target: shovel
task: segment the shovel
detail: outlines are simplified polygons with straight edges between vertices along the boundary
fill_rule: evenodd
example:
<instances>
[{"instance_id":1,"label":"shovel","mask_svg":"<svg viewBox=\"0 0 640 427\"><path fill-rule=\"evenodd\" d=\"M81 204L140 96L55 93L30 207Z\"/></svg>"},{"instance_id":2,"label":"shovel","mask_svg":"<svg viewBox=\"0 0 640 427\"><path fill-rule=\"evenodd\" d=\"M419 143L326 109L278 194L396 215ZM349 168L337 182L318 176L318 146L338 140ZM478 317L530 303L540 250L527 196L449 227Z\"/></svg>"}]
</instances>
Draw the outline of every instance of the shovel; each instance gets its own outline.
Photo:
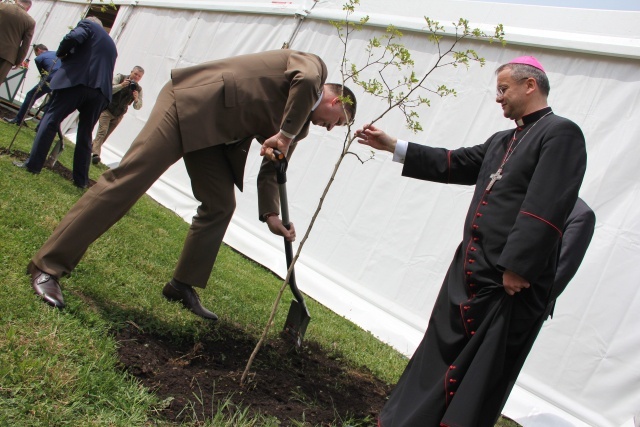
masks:
<instances>
[{"instance_id":1,"label":"shovel","mask_svg":"<svg viewBox=\"0 0 640 427\"><path fill-rule=\"evenodd\" d=\"M58 130L59 141L55 145L51 151L45 165L49 167L49 168L53 168L57 162L59 156L64 149L64 140L62 134L60 130Z\"/></svg>"},{"instance_id":2,"label":"shovel","mask_svg":"<svg viewBox=\"0 0 640 427\"><path fill-rule=\"evenodd\" d=\"M283 331L283 336L287 339L292 341L298 348L301 347L303 338L310 320L310 315L303 297L296 284L294 270L292 270L288 283L295 300L292 300ZM274 163L276 168L280 199L282 222L285 228L290 229L290 225L286 187L286 171L288 164L286 157L276 150L273 151L279 161ZM287 268L287 272L291 265L293 257L292 243L284 239Z\"/></svg>"}]
</instances>

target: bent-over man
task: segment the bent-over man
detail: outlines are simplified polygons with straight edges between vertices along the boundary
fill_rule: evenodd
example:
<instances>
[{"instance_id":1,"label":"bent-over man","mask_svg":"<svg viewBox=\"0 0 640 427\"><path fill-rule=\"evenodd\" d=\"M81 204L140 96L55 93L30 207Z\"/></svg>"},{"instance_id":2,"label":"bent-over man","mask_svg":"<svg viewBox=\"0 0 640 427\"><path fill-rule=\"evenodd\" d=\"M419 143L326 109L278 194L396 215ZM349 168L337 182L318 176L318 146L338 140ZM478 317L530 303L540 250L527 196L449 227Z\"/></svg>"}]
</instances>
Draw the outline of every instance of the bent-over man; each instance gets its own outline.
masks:
<instances>
[{"instance_id":1,"label":"bent-over man","mask_svg":"<svg viewBox=\"0 0 640 427\"><path fill-rule=\"evenodd\" d=\"M39 98L51 92L49 84L56 71L60 68L61 62L57 57L55 52L49 51L47 47L43 44L37 44L34 47L36 57L34 62L40 74L40 82L28 91L22 104L15 118L11 119L4 117L3 120L11 124L21 124L29 110ZM46 113L46 105L42 111Z\"/></svg>"},{"instance_id":2,"label":"bent-over man","mask_svg":"<svg viewBox=\"0 0 640 427\"><path fill-rule=\"evenodd\" d=\"M273 159L271 146L290 147L288 157L298 142L307 136L310 122L329 130L352 121L356 111L355 97L348 89L336 84L326 84L327 68L317 55L291 50L278 50L223 59L172 71L171 80L163 87L147 122L117 167L106 171L66 215L48 240L32 259L29 267L35 292L51 305L62 308L65 303L57 280L72 271L92 242L119 220L146 191L172 164L183 157L195 198L201 203L192 222L172 278L163 288L163 295L168 299L180 302L195 314L215 321L218 316L201 305L194 287L202 288L206 286L225 232L235 209L234 184L242 191L244 169L250 143L253 139L264 140L263 153ZM259 219L267 224L271 232L292 241L296 238L294 226L289 231L279 218L279 198L274 166L265 158L258 177Z\"/></svg>"}]
</instances>

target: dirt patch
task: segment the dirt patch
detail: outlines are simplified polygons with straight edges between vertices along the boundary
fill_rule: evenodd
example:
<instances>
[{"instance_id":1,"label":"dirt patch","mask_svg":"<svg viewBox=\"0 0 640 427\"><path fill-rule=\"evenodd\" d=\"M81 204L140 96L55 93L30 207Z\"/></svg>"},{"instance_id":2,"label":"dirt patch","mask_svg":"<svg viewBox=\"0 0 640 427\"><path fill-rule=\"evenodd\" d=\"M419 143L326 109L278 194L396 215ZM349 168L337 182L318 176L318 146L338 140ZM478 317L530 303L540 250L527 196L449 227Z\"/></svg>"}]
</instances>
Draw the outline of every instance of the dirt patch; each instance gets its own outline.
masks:
<instances>
[{"instance_id":1,"label":"dirt patch","mask_svg":"<svg viewBox=\"0 0 640 427\"><path fill-rule=\"evenodd\" d=\"M288 341L279 339L264 345L254 362L248 379L242 387L239 381L257 340L248 336L234 325L221 321L206 338L191 344L179 344L180 339L149 334L130 324L114 334L119 346L118 351L122 369L139 380L165 402L158 415L168 420L177 422L210 419L218 410L218 404L229 400L252 412L277 417L283 426L293 425L292 420L305 420L311 426L343 425L343 421L350 420L353 426L372 426L392 387L375 377L364 368L358 369L345 365L338 352L328 352L312 341L306 341L301 350L296 351ZM72 172L58 162L51 170L70 180ZM26 160L28 154L17 150L8 151L2 148L0 154L8 154L21 161Z\"/></svg>"},{"instance_id":2,"label":"dirt patch","mask_svg":"<svg viewBox=\"0 0 640 427\"><path fill-rule=\"evenodd\" d=\"M165 401L167 405L159 413L171 421L187 421L208 418L217 411L218 403L230 397L233 402L254 411L277 417L283 425L292 425L291 420L304 420L310 425L342 425L342 421L359 420L362 426L375 425L377 416L391 388L364 369L355 370L347 366L334 354L330 355L313 342L305 343L302 349L296 352L286 340L276 340L263 347L253 364L251 373L245 385L240 386L240 379L256 341L229 323L220 322L212 336L190 345L178 345L163 337L146 334L131 325L118 332L116 338L121 345L118 351L125 370L136 377Z\"/></svg>"},{"instance_id":3,"label":"dirt patch","mask_svg":"<svg viewBox=\"0 0 640 427\"><path fill-rule=\"evenodd\" d=\"M73 181L72 171L58 162L56 162L53 167L49 166L46 162L43 168L51 170L69 181ZM28 158L29 154L18 150L13 150L12 149L10 153L6 148L0 148L0 155L9 155L13 157L18 161L23 162ZM88 187L95 185L96 181L91 179L89 179Z\"/></svg>"},{"instance_id":4,"label":"dirt patch","mask_svg":"<svg viewBox=\"0 0 640 427\"><path fill-rule=\"evenodd\" d=\"M51 167L47 162L44 166L45 169L49 169L58 174L69 181L73 181L72 171L58 162L57 162ZM8 155L14 157L17 161L24 162L28 158L29 154L18 150L13 150L12 149L10 153L7 148L0 148L0 155ZM88 187L95 185L96 181L91 179L89 179Z\"/></svg>"}]
</instances>

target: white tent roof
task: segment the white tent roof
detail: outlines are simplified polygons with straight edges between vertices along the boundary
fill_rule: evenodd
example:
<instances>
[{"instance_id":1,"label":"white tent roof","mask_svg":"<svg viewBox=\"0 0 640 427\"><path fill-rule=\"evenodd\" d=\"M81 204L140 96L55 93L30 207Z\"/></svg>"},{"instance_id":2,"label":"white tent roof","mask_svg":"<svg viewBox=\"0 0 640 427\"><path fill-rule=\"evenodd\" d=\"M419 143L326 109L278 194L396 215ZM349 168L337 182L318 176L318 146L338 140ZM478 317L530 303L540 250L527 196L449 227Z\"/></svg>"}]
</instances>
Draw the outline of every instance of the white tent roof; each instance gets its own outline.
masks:
<instances>
[{"instance_id":1,"label":"white tent roof","mask_svg":"<svg viewBox=\"0 0 640 427\"><path fill-rule=\"evenodd\" d=\"M386 118L380 125L391 134L418 142L450 148L484 142L493 132L512 127L494 103L495 67L517 55L533 54L546 66L552 87L549 101L555 112L578 123L586 134L589 162L581 194L598 216L595 235L582 267L558 304L554 319L545 324L505 410L505 414L528 426L622 426L640 412L640 363L637 356L640 338L632 317L640 308L640 293L637 286L640 264L640 171L635 164L639 157L640 113L640 12L597 10L450 0L405 0L398 2L363 0L358 13L370 15L370 24L349 43L348 57L356 62L362 55L365 41L391 22L405 32L404 44L411 49L419 67L429 63L436 53L424 34L424 15L447 24L462 17L486 30L499 23L504 24L509 45L470 43L487 61L487 67L450 70L434 77L437 81L457 88L458 97L432 100L432 108L419 110L424 131L418 135L408 133L399 114ZM378 153L370 163L344 162L295 271L301 288L309 295L368 330L406 354L411 354L421 339L437 292L461 235L461 230L472 188L421 182L400 177L401 167L387 155ZM120 51L115 71L126 73L136 64L144 67L145 108L130 111L103 148L103 160L117 162L144 124L160 88L169 78L171 69L223 57L278 48L293 39L291 47L319 54L329 66L329 81L340 81L341 46L329 21L344 18L341 1L194 1L177 2L140 0L122 3L111 33ZM306 229L341 148L344 131L314 129L297 151L289 170L288 188L291 216L300 235ZM280 238L271 235L257 219L255 179L260 161L255 143L247 160L245 194L238 194L238 208L224 241L281 275L285 270ZM38 0L30 11L38 23L34 42L54 47L87 8L86 2ZM196 208L183 165L179 162L148 193L189 221ZM357 127L376 116L382 105L360 92ZM27 89L36 83L34 72L29 74ZM367 158L368 151L358 146L353 150Z\"/></svg>"}]
</instances>

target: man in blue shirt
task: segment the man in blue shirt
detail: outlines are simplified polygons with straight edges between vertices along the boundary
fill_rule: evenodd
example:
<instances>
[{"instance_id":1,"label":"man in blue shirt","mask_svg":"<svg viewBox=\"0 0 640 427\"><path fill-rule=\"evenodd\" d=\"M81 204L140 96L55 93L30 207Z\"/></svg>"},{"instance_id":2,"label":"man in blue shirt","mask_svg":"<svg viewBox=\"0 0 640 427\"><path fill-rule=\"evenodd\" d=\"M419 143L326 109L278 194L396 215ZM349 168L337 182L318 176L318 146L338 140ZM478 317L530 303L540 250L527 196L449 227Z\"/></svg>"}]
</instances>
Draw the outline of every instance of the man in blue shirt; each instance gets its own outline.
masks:
<instances>
[{"instance_id":1,"label":"man in blue shirt","mask_svg":"<svg viewBox=\"0 0 640 427\"><path fill-rule=\"evenodd\" d=\"M31 89L26 95L24 101L15 118L11 119L4 117L4 121L11 124L21 124L25 116L35 102L41 97L51 92L49 85L52 77L60 67L61 63L57 58L55 52L50 52L44 44L38 44L34 46L34 51L36 56L35 63L41 76L40 82Z\"/></svg>"}]
</instances>

